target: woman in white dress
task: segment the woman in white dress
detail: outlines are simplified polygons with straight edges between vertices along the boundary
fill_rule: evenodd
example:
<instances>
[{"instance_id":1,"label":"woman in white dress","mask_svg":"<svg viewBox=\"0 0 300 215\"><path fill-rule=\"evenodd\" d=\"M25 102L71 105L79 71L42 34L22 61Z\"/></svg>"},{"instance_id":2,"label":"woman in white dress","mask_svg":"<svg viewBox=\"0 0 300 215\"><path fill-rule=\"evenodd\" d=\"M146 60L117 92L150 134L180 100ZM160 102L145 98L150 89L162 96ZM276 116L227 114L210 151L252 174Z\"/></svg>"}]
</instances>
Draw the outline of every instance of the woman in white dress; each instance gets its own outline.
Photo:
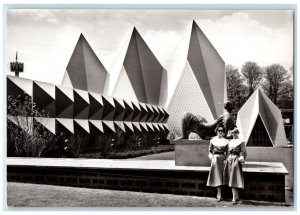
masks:
<instances>
[{"instance_id":1,"label":"woman in white dress","mask_svg":"<svg viewBox=\"0 0 300 215\"><path fill-rule=\"evenodd\" d=\"M244 141L238 137L239 132L238 128L235 127L231 132L233 139L229 141L227 156L226 163L225 161L224 176L224 183L228 185L228 186L232 188L233 199L232 200L232 204L236 204L238 199L239 199L238 193L238 189L244 189L244 180L242 168L242 163L244 163L247 155L246 148Z\"/></svg>"},{"instance_id":2,"label":"woman in white dress","mask_svg":"<svg viewBox=\"0 0 300 215\"><path fill-rule=\"evenodd\" d=\"M226 154L228 150L228 140L223 137L224 135L225 129L223 126L219 126L216 130L217 134L218 135L211 139L209 146L209 154L208 156L211 161L211 165L209 173L207 182L207 186L216 187L217 187L217 201L221 201L222 197L221 192L221 186L224 185L223 179L224 163L225 159L226 161Z\"/></svg>"}]
</instances>

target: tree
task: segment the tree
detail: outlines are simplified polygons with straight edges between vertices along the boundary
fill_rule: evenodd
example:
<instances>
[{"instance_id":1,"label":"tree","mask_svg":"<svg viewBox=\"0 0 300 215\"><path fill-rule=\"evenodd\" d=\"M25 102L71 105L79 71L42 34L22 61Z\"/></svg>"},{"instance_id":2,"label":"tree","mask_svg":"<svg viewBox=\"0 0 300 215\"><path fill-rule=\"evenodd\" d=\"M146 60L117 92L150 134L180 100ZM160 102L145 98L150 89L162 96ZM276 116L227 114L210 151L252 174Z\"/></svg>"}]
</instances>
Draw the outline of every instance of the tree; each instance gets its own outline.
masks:
<instances>
[{"instance_id":1,"label":"tree","mask_svg":"<svg viewBox=\"0 0 300 215\"><path fill-rule=\"evenodd\" d=\"M44 113L39 111L32 99L27 96L22 97L22 100L20 95L16 98L8 94L7 101L7 121L8 145L10 144L12 145L7 147L13 149L12 155L16 156L33 157L42 157L45 152L50 148L53 147L54 141L54 135L44 127L46 122L49 117ZM8 154L10 153L8 149Z\"/></svg>"},{"instance_id":2,"label":"tree","mask_svg":"<svg viewBox=\"0 0 300 215\"><path fill-rule=\"evenodd\" d=\"M279 108L284 109L293 109L293 82L289 80L287 80L282 83L281 88L278 94L277 105Z\"/></svg>"},{"instance_id":3,"label":"tree","mask_svg":"<svg viewBox=\"0 0 300 215\"><path fill-rule=\"evenodd\" d=\"M248 99L254 91L259 87L262 77L263 73L262 69L258 66L258 64L254 62L248 61L242 66L241 71L247 83L248 87Z\"/></svg>"},{"instance_id":4,"label":"tree","mask_svg":"<svg viewBox=\"0 0 300 215\"><path fill-rule=\"evenodd\" d=\"M238 110L242 107L246 100L247 87L243 84L244 81L241 76L239 72L238 73L238 68L235 67L231 65L226 65L225 72L226 70L226 74L227 92L228 100L232 101L235 107L233 111L234 115L238 112Z\"/></svg>"},{"instance_id":5,"label":"tree","mask_svg":"<svg viewBox=\"0 0 300 215\"><path fill-rule=\"evenodd\" d=\"M282 89L283 85L283 83L289 79L290 77L287 70L284 69L284 67L278 64L273 64L270 66L265 67L263 75L264 79L262 85L262 86L264 90L268 96L272 101L275 105L277 105L277 101L279 94Z\"/></svg>"}]
</instances>

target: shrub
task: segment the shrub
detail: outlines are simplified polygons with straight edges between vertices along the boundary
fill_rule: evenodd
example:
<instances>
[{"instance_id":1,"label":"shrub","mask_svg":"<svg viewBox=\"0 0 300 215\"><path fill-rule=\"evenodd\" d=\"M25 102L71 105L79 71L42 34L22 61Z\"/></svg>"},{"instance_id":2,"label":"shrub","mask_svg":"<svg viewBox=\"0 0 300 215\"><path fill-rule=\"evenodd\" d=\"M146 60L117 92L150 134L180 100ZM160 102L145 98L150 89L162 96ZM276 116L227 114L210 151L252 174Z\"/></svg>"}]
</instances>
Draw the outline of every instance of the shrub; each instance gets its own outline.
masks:
<instances>
[{"instance_id":1,"label":"shrub","mask_svg":"<svg viewBox=\"0 0 300 215\"><path fill-rule=\"evenodd\" d=\"M48 115L44 113L39 111L35 104L30 97L24 96L22 100L20 95L16 98L10 95L9 95L7 99L7 116L8 124L7 122L8 144L12 145L7 147L12 151L8 151L8 155L30 157L42 157L45 152L50 148L54 146L53 140L55 136L43 126L47 121ZM44 120L37 120L42 119Z\"/></svg>"}]
</instances>

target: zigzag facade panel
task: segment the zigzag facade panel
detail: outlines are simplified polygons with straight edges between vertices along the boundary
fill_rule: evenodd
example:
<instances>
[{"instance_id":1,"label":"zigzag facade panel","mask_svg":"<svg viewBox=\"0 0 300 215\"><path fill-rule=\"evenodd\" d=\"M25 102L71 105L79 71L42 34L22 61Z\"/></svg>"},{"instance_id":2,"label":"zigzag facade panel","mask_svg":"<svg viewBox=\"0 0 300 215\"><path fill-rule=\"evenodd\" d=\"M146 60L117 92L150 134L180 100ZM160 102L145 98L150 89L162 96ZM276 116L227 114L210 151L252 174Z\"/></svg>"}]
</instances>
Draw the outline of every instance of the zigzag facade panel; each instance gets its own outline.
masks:
<instances>
[{"instance_id":1,"label":"zigzag facade panel","mask_svg":"<svg viewBox=\"0 0 300 215\"><path fill-rule=\"evenodd\" d=\"M39 117L35 117L34 120L38 123L39 123L54 135L56 134L56 122L55 118L47 118Z\"/></svg>"},{"instance_id":2,"label":"zigzag facade panel","mask_svg":"<svg viewBox=\"0 0 300 215\"><path fill-rule=\"evenodd\" d=\"M84 91L75 89L74 92L74 113L73 117L75 118L82 119L87 119L89 116L89 108L90 104L89 99L89 95L87 91Z\"/></svg>"},{"instance_id":3,"label":"zigzag facade panel","mask_svg":"<svg viewBox=\"0 0 300 215\"><path fill-rule=\"evenodd\" d=\"M92 119L98 120L102 119L103 111L103 106L104 108L102 97L100 94L93 93L89 92L89 99L90 103L89 110L89 118Z\"/></svg>"},{"instance_id":4,"label":"zigzag facade panel","mask_svg":"<svg viewBox=\"0 0 300 215\"><path fill-rule=\"evenodd\" d=\"M132 121L134 117L134 111L133 104L129 101L124 100L125 111L124 116L124 121Z\"/></svg>"},{"instance_id":5,"label":"zigzag facade panel","mask_svg":"<svg viewBox=\"0 0 300 215\"><path fill-rule=\"evenodd\" d=\"M40 82L29 81L14 77L14 82L10 81L11 77L8 76L8 95L13 95L24 94L23 84L26 83L27 92L35 102L36 101L41 110L43 110L50 105L53 105L53 117L49 118L38 118L34 120L41 124L48 130L58 137L57 139L65 139L74 140L74 144L78 144L80 140L84 141L83 147L89 147L87 141L97 145L97 141L102 135L106 135L107 138L115 134L120 129L125 133L127 132L137 134L146 137L147 133L155 132L153 122L158 127L160 126L153 120L159 116L154 110L161 110L160 114L162 119L168 118L168 113L164 112L163 108L149 105L144 103L134 102L81 90L58 86L53 85ZM166 138L167 130L161 130L155 138ZM28 116L23 116L23 118L28 118Z\"/></svg>"},{"instance_id":6,"label":"zigzag facade panel","mask_svg":"<svg viewBox=\"0 0 300 215\"><path fill-rule=\"evenodd\" d=\"M55 87L54 85L41 82L34 81L33 84L33 103L34 101L37 107L40 111L44 111L50 117L55 117Z\"/></svg>"},{"instance_id":7,"label":"zigzag facade panel","mask_svg":"<svg viewBox=\"0 0 300 215\"><path fill-rule=\"evenodd\" d=\"M61 87L56 86L55 95L55 105L56 115L57 117L66 118L73 118L74 104L74 98L73 89Z\"/></svg>"}]
</instances>

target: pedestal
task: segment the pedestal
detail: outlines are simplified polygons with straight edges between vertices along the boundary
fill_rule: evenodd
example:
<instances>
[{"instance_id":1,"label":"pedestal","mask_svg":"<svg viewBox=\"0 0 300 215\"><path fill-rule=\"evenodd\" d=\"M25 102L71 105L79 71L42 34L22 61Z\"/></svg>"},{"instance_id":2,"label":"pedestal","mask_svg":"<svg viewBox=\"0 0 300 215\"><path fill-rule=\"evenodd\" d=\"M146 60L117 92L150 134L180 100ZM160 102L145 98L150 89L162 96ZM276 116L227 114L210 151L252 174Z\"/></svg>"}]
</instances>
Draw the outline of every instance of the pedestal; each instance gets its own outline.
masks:
<instances>
[{"instance_id":1,"label":"pedestal","mask_svg":"<svg viewBox=\"0 0 300 215\"><path fill-rule=\"evenodd\" d=\"M209 140L189 140L183 139L185 140L179 140L173 141L173 142L175 146L175 165L180 166L210 166L210 161L208 158L208 154Z\"/></svg>"}]
</instances>

